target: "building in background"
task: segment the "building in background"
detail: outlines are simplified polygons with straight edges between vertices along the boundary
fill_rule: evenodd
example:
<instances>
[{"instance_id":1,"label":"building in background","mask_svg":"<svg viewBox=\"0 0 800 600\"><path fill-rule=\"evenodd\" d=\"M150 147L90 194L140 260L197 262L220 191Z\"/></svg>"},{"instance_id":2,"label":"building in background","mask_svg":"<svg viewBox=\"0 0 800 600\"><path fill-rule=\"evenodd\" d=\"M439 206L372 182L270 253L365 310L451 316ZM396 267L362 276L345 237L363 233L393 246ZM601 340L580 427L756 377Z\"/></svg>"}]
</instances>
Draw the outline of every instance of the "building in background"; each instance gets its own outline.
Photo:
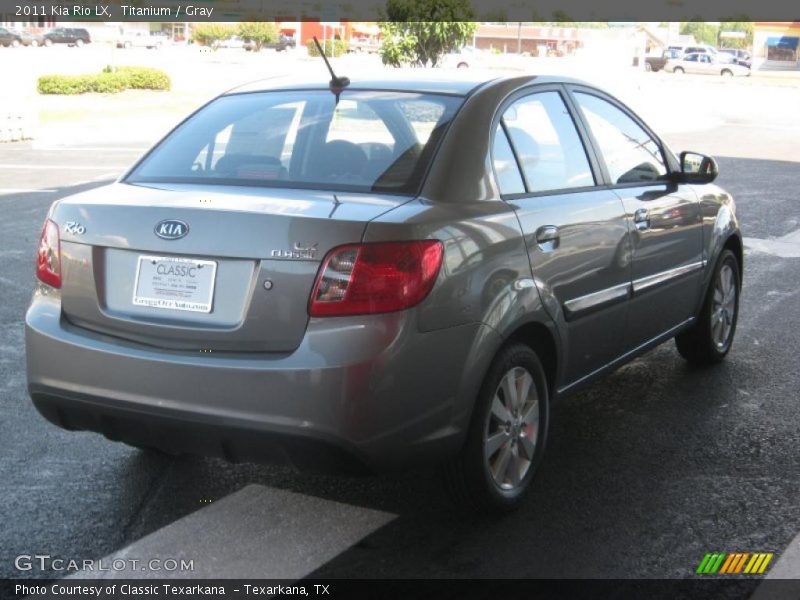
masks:
<instances>
[{"instance_id":1,"label":"building in background","mask_svg":"<svg viewBox=\"0 0 800 600\"><path fill-rule=\"evenodd\" d=\"M764 69L800 70L800 21L793 22L754 22L753 27L753 48L754 66Z\"/></svg>"},{"instance_id":2,"label":"building in background","mask_svg":"<svg viewBox=\"0 0 800 600\"><path fill-rule=\"evenodd\" d=\"M544 56L549 54L562 55L571 55L582 46L577 27L555 27L518 23L505 23L503 24L480 24L477 28L473 40L473 46L478 49L492 50L504 53L525 53L535 56Z\"/></svg>"}]
</instances>

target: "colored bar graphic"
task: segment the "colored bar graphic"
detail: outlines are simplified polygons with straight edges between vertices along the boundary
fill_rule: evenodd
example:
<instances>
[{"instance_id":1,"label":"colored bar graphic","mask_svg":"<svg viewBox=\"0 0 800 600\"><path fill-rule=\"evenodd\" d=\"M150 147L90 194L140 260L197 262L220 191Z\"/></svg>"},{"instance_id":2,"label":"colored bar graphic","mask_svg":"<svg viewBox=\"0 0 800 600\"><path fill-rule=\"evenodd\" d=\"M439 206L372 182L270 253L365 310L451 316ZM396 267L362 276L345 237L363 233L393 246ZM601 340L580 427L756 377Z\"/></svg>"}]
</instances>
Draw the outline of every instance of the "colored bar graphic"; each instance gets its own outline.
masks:
<instances>
[{"instance_id":1,"label":"colored bar graphic","mask_svg":"<svg viewBox=\"0 0 800 600\"><path fill-rule=\"evenodd\" d=\"M734 564L740 555L731 553L724 562L720 571L720 573L730 573L730 567Z\"/></svg>"},{"instance_id":2,"label":"colored bar graphic","mask_svg":"<svg viewBox=\"0 0 800 600\"><path fill-rule=\"evenodd\" d=\"M773 553L768 553L762 563L758 572L760 574L764 573L767 567L767 566L772 559L774 555Z\"/></svg>"},{"instance_id":3,"label":"colored bar graphic","mask_svg":"<svg viewBox=\"0 0 800 600\"><path fill-rule=\"evenodd\" d=\"M720 553L710 572L713 574L717 572L722 563L726 556L726 553Z\"/></svg>"},{"instance_id":4,"label":"colored bar graphic","mask_svg":"<svg viewBox=\"0 0 800 600\"><path fill-rule=\"evenodd\" d=\"M744 570L744 574L750 574L761 556L760 553L754 553L751 559L748 563Z\"/></svg>"},{"instance_id":5,"label":"colored bar graphic","mask_svg":"<svg viewBox=\"0 0 800 600\"><path fill-rule=\"evenodd\" d=\"M718 553L713 553L710 558L703 571L704 574L707 574L712 573L712 569L717 560L717 559L719 555Z\"/></svg>"},{"instance_id":6,"label":"colored bar graphic","mask_svg":"<svg viewBox=\"0 0 800 600\"><path fill-rule=\"evenodd\" d=\"M744 553L741 557L736 566L734 571L733 572L737 574L741 572L746 560L747 560L750 555L750 553Z\"/></svg>"},{"instance_id":7,"label":"colored bar graphic","mask_svg":"<svg viewBox=\"0 0 800 600\"><path fill-rule=\"evenodd\" d=\"M712 555L711 553L707 553L704 557L697 569L695 573L700 574L705 573L705 569L709 562Z\"/></svg>"},{"instance_id":8,"label":"colored bar graphic","mask_svg":"<svg viewBox=\"0 0 800 600\"><path fill-rule=\"evenodd\" d=\"M714 552L705 554L696 570L696 574L763 574L774 555L773 553L734 553Z\"/></svg>"}]
</instances>

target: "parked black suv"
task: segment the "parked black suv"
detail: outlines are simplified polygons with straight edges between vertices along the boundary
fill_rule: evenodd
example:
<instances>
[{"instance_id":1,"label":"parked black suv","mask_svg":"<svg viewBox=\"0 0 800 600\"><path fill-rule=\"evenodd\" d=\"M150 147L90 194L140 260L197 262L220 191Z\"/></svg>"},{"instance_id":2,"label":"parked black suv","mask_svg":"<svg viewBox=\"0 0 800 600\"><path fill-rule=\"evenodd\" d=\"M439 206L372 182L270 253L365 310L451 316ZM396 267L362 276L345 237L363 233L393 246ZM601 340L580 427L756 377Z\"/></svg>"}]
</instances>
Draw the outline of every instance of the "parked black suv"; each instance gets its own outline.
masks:
<instances>
[{"instance_id":1,"label":"parked black suv","mask_svg":"<svg viewBox=\"0 0 800 600\"><path fill-rule=\"evenodd\" d=\"M91 43L90 33L85 29L81 28L63 28L59 27L52 30L44 35L44 42L45 46L51 46L54 44L66 44L80 47L85 44Z\"/></svg>"},{"instance_id":2,"label":"parked black suv","mask_svg":"<svg viewBox=\"0 0 800 600\"><path fill-rule=\"evenodd\" d=\"M7 47L12 46L17 47L23 42L20 35L5 28L0 27L0 45Z\"/></svg>"}]
</instances>

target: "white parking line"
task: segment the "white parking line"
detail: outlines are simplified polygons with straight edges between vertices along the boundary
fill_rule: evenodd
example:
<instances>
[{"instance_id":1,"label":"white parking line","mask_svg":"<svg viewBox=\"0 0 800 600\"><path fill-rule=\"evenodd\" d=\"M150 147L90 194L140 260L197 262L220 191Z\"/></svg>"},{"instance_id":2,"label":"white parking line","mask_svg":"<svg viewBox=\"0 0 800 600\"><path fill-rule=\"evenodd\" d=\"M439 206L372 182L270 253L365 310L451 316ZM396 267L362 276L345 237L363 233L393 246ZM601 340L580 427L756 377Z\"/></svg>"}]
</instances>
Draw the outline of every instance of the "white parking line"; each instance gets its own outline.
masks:
<instances>
[{"instance_id":1,"label":"white parking line","mask_svg":"<svg viewBox=\"0 0 800 600\"><path fill-rule=\"evenodd\" d=\"M103 152L103 153L112 152L122 152L126 153L143 152L149 149L151 146L139 146L135 147L121 146L77 146L52 144L46 145L40 145L34 144L33 149L39 151L54 151L61 152L67 150L71 152L76 151Z\"/></svg>"},{"instance_id":2,"label":"white parking line","mask_svg":"<svg viewBox=\"0 0 800 600\"><path fill-rule=\"evenodd\" d=\"M777 555L778 560L767 573L764 580L751 597L750 600L797 600L800 596L800 534L798 534L781 553ZM786 581L774 581L776 580L788 580Z\"/></svg>"},{"instance_id":3,"label":"white parking line","mask_svg":"<svg viewBox=\"0 0 800 600\"><path fill-rule=\"evenodd\" d=\"M34 170L52 170L57 169L97 171L111 169L119 169L121 170L127 168L127 165L98 165L94 166L88 165L46 165L16 164L2 163L0 165L0 169Z\"/></svg>"},{"instance_id":4,"label":"white parking line","mask_svg":"<svg viewBox=\"0 0 800 600\"><path fill-rule=\"evenodd\" d=\"M167 577L189 579L237 578L298 579L308 575L365 537L394 519L396 515L259 485L250 485L149 535L102 560L100 565L127 565L121 569L82 571L71 576L75 578L108 579L159 579ZM166 559L193 561L193 570L149 570L149 561L158 560L166 568Z\"/></svg>"},{"instance_id":5,"label":"white parking line","mask_svg":"<svg viewBox=\"0 0 800 600\"><path fill-rule=\"evenodd\" d=\"M800 580L800 535L799 533L779 556L777 561L769 572L767 577L773 579L791 579Z\"/></svg>"},{"instance_id":6,"label":"white parking line","mask_svg":"<svg viewBox=\"0 0 800 600\"><path fill-rule=\"evenodd\" d=\"M19 188L0 188L0 195L20 194L25 193L51 193L56 190L50 189L41 189Z\"/></svg>"},{"instance_id":7,"label":"white parking line","mask_svg":"<svg viewBox=\"0 0 800 600\"><path fill-rule=\"evenodd\" d=\"M781 237L773 239L743 238L745 247L751 250L784 258L800 258L800 230L796 230Z\"/></svg>"}]
</instances>

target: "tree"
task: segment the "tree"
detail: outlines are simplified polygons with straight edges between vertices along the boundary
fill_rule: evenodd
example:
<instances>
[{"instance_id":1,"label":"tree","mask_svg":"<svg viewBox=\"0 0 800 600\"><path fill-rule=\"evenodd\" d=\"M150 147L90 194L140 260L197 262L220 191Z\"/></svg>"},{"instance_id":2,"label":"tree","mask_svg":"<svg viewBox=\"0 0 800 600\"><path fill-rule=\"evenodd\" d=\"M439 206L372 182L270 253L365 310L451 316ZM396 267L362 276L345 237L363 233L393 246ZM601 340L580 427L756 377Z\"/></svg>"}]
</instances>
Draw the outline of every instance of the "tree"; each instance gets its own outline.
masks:
<instances>
[{"instance_id":1,"label":"tree","mask_svg":"<svg viewBox=\"0 0 800 600\"><path fill-rule=\"evenodd\" d=\"M238 28L238 34L245 42L252 42L255 51L260 51L265 44L276 42L279 36L278 26L274 23L268 22L240 22Z\"/></svg>"},{"instance_id":2,"label":"tree","mask_svg":"<svg viewBox=\"0 0 800 600\"><path fill-rule=\"evenodd\" d=\"M470 21L475 15L471 8L468 0L388 0L386 7L386 20L379 23L382 35L381 56L384 64L398 67L404 64L410 64L416 66L436 66L444 54L458 50L470 41L477 25Z\"/></svg>"},{"instance_id":3,"label":"tree","mask_svg":"<svg viewBox=\"0 0 800 600\"><path fill-rule=\"evenodd\" d=\"M752 46L753 38L753 23L746 21L737 21L732 19L721 22L720 31L732 31L745 33L745 38L730 38L720 39L720 45L725 45L726 47L741 48L747 48Z\"/></svg>"},{"instance_id":4,"label":"tree","mask_svg":"<svg viewBox=\"0 0 800 600\"><path fill-rule=\"evenodd\" d=\"M203 24L197 24L193 25L192 34L192 40L196 43L216 49L220 41L230 38L236 32L232 26L219 23L205 23Z\"/></svg>"},{"instance_id":5,"label":"tree","mask_svg":"<svg viewBox=\"0 0 800 600\"><path fill-rule=\"evenodd\" d=\"M687 35L693 35L697 42L716 46L718 41L719 25L708 23L701 21L682 22L680 30L680 34Z\"/></svg>"}]
</instances>

